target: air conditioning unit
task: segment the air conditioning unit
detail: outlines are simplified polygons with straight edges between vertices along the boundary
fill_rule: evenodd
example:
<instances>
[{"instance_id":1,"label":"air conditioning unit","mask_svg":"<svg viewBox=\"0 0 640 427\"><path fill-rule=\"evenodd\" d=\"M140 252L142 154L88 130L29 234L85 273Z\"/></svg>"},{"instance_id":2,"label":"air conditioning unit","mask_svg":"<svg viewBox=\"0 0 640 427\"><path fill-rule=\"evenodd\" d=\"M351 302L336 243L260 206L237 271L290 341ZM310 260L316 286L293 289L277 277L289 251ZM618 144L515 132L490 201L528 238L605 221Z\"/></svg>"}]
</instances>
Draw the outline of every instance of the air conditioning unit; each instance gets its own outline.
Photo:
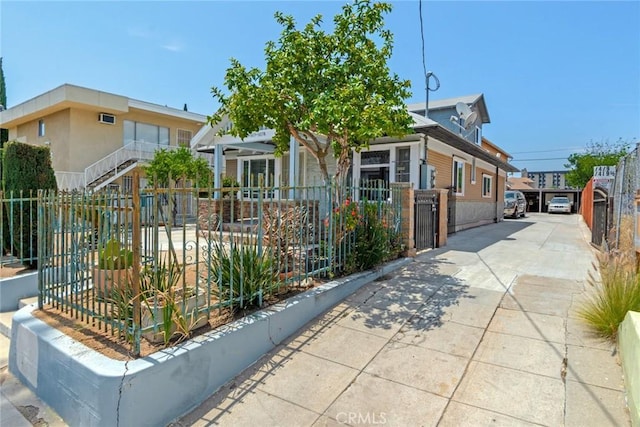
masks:
<instances>
[{"instance_id":1,"label":"air conditioning unit","mask_svg":"<svg viewBox=\"0 0 640 427\"><path fill-rule=\"evenodd\" d=\"M99 116L99 120L97 120L101 123L110 124L114 124L116 123L116 119L115 115L106 113L100 113Z\"/></svg>"}]
</instances>

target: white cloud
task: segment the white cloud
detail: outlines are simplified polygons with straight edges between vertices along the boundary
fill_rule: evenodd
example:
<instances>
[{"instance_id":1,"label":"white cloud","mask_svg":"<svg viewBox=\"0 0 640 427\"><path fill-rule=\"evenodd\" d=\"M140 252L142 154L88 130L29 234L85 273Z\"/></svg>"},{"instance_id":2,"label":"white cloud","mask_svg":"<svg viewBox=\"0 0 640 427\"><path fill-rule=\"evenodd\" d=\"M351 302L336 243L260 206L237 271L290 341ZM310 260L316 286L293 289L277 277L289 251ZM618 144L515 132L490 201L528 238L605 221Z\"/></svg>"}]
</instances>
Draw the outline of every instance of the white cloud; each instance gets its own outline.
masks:
<instances>
[{"instance_id":1,"label":"white cloud","mask_svg":"<svg viewBox=\"0 0 640 427\"><path fill-rule=\"evenodd\" d=\"M171 42L161 45L162 48L173 52L179 52L183 50L184 48L183 44L177 41L171 41Z\"/></svg>"}]
</instances>

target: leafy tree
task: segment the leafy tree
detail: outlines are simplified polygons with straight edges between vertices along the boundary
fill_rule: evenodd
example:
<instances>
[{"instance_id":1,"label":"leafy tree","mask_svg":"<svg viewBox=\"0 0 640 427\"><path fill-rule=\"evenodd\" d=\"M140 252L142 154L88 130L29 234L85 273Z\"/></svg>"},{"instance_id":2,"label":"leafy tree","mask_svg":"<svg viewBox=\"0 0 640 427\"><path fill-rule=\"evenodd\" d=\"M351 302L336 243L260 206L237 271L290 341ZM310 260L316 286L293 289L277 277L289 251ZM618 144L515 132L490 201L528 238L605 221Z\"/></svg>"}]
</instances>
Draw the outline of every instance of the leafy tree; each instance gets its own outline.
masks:
<instances>
[{"instance_id":1,"label":"leafy tree","mask_svg":"<svg viewBox=\"0 0 640 427\"><path fill-rule=\"evenodd\" d=\"M584 188L593 175L594 166L615 166L621 158L627 154L629 147L629 143L620 139L616 143L602 142L589 142L584 153L573 153L568 158L568 163L563 165L570 170L566 175L566 179L567 185L577 188Z\"/></svg>"},{"instance_id":2,"label":"leafy tree","mask_svg":"<svg viewBox=\"0 0 640 427\"><path fill-rule=\"evenodd\" d=\"M6 88L4 74L2 66L2 59L0 56L0 104L5 108L7 107ZM1 149L8 140L8 129L0 129L0 147Z\"/></svg>"},{"instance_id":3,"label":"leafy tree","mask_svg":"<svg viewBox=\"0 0 640 427\"><path fill-rule=\"evenodd\" d=\"M207 162L204 158L199 157L195 157L190 149L186 147L181 147L171 151L164 149L156 151L149 165L144 168L148 181L149 186L157 185L158 187L165 188L169 186L170 180L175 183L187 180L194 182L200 187L206 187L210 186L212 174ZM171 199L171 207L174 225L176 224L177 208L175 193ZM160 213L163 217L162 207L160 205Z\"/></svg>"},{"instance_id":4,"label":"leafy tree","mask_svg":"<svg viewBox=\"0 0 640 427\"><path fill-rule=\"evenodd\" d=\"M293 17L277 12L274 19L283 27L279 40L267 42L265 49L266 69L246 68L233 58L225 76L224 83L230 94L226 95L217 87L212 87L212 95L221 103L221 108L207 120L213 125L227 115L233 124L230 134L243 138L265 126L275 130L276 156L288 151L291 135L317 159L325 184L330 183L326 157L331 150L337 159L337 168L334 178L339 185L350 167L350 150L366 148L371 140L384 136L403 136L411 131L411 120L403 101L410 96L410 82L390 73L387 63L392 54L393 34L384 28L383 15L391 11L391 4L362 0L356 0L342 7L342 13L335 16L333 34L321 30L322 16L317 14L302 30L297 28Z\"/></svg>"},{"instance_id":5,"label":"leafy tree","mask_svg":"<svg viewBox=\"0 0 640 427\"><path fill-rule=\"evenodd\" d=\"M196 182L201 187L208 187L211 182L211 171L207 162L204 158L199 157L195 157L190 149L186 147L182 147L171 151L164 149L156 151L149 165L144 168L150 185L152 186L156 184L160 187L168 187L170 178L175 182L185 179Z\"/></svg>"}]
</instances>

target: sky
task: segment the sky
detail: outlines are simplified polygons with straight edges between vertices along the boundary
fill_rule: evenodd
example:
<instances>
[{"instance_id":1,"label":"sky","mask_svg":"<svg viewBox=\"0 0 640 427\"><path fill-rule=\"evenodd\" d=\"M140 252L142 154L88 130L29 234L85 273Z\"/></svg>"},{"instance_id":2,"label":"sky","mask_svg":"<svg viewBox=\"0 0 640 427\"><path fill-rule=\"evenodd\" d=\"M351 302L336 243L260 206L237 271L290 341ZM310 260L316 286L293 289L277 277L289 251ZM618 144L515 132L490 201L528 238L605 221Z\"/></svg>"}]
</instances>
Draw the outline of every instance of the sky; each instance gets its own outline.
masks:
<instances>
[{"instance_id":1,"label":"sky","mask_svg":"<svg viewBox=\"0 0 640 427\"><path fill-rule=\"evenodd\" d=\"M437 76L442 86L428 96L431 100L483 93L492 122L483 126L483 135L513 156L512 165L532 171L562 170L569 154L583 151L590 143L625 141L631 144L640 143L640 2L554 1L424 1L422 7L426 68ZM326 30L346 1L108 1L41 2L0 0L0 48L7 92L7 108L16 105L65 83L73 84L177 108L187 105L190 111L210 116L218 107L210 93L211 86L221 86L232 56L246 66L264 68L264 43L278 39L281 29L272 17L276 10L294 16L301 27L317 14L323 14ZM412 96L406 103L425 102L425 83L418 0L392 1L393 11L385 17L385 25L394 35L394 52L389 64L391 71L412 82Z\"/></svg>"}]
</instances>

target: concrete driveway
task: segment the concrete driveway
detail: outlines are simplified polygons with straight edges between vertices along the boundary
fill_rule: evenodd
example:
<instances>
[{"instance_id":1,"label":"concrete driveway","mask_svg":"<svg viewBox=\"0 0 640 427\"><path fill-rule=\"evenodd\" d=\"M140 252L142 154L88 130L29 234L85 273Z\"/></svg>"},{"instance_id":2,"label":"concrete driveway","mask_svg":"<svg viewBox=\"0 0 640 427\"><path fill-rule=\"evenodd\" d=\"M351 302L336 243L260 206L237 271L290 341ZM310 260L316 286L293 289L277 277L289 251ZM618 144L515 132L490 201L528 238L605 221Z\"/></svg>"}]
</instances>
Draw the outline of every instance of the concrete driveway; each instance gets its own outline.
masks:
<instances>
[{"instance_id":1,"label":"concrete driveway","mask_svg":"<svg viewBox=\"0 0 640 427\"><path fill-rule=\"evenodd\" d=\"M623 379L614 345L593 337L576 317L574 311L584 298L588 276L594 257L589 231L579 215L530 214L525 218L485 226L451 235L447 247L420 253L410 265L366 286L326 314L306 325L294 336L194 410L174 424L178 426L325 426L348 425L420 426L537 425L564 426L624 426L630 424L624 398Z\"/></svg>"}]
</instances>

